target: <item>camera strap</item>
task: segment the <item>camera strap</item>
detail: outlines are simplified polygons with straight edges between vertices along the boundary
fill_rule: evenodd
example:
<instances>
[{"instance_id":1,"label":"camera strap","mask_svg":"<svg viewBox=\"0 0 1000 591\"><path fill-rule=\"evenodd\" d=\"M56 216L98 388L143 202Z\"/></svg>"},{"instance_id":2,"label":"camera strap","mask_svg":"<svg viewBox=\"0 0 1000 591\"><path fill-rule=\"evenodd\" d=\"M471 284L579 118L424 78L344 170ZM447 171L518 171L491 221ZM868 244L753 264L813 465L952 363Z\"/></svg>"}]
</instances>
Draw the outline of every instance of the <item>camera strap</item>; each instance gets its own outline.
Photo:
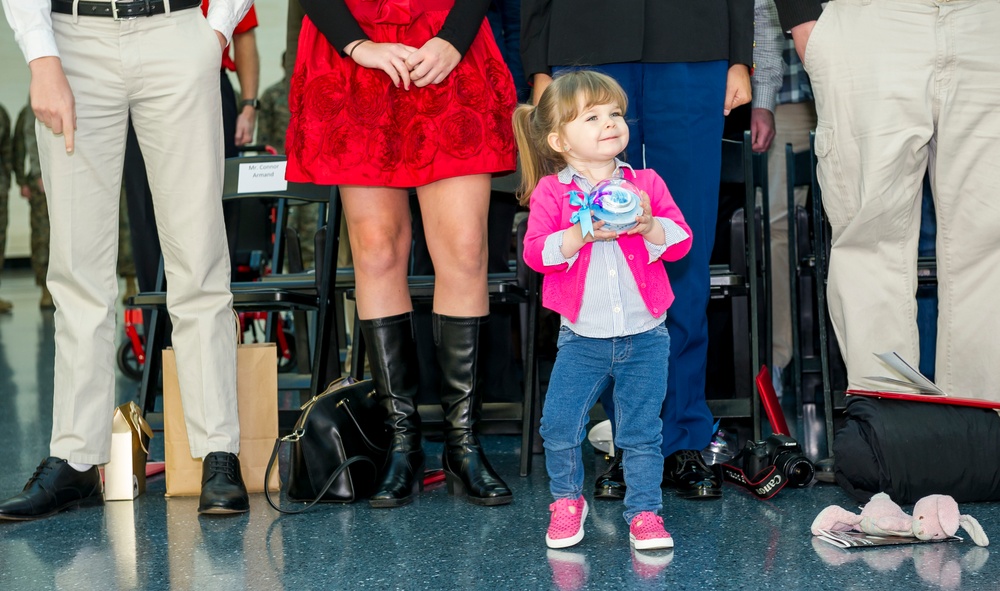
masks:
<instances>
[{"instance_id":1,"label":"camera strap","mask_svg":"<svg viewBox=\"0 0 1000 591\"><path fill-rule=\"evenodd\" d=\"M724 480L742 487L748 490L758 498L764 500L771 498L779 492L788 482L787 478L772 465L758 474L753 478L748 477L740 468L727 464L721 464Z\"/></svg>"}]
</instances>

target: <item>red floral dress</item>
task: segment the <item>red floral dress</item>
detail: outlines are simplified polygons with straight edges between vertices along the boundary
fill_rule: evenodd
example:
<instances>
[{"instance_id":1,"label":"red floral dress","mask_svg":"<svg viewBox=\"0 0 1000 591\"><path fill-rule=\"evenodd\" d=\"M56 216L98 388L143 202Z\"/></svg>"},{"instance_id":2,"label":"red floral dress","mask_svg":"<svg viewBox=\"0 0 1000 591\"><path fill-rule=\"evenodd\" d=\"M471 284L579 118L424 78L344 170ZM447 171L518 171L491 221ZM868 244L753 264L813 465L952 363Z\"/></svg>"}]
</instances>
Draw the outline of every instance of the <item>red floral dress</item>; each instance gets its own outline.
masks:
<instances>
[{"instance_id":1,"label":"red floral dress","mask_svg":"<svg viewBox=\"0 0 1000 591\"><path fill-rule=\"evenodd\" d=\"M469 51L441 84L407 90L395 87L386 72L360 67L333 48L307 17L303 22L289 100L291 116L287 137L287 180L301 182L411 188L446 178L473 174L509 172L515 168L515 148L511 118L517 100L511 74L504 63L485 18ZM345 0L364 32L375 42L398 42L419 48L440 30L454 1L450 0Z\"/></svg>"}]
</instances>

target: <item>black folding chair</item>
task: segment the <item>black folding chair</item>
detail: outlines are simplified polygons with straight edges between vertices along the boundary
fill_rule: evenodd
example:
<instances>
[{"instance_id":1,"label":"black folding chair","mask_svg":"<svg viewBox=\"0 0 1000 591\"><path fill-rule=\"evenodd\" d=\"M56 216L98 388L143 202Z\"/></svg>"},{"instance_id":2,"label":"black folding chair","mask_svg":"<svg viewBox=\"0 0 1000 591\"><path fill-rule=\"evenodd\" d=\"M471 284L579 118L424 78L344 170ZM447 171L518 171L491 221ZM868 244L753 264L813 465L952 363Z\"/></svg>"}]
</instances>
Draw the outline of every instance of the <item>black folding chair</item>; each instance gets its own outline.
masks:
<instances>
[{"instance_id":1,"label":"black folding chair","mask_svg":"<svg viewBox=\"0 0 1000 591\"><path fill-rule=\"evenodd\" d=\"M770 339L767 327L769 281L767 271L769 256L762 240L765 234L768 215L767 200L763 198L761 208L757 207L756 193L760 188L766 196L766 156L752 153L750 132L746 131L742 142L723 139L721 183L742 186L744 193L743 207L734 212L730 220L730 254L728 263L712 265L710 269L711 295L712 299L729 299L732 322L735 384L732 398L711 398L707 401L710 409L717 418L751 418L755 439L761 435L760 400L754 384L754 378L763 361L769 358Z\"/></svg>"}]
</instances>

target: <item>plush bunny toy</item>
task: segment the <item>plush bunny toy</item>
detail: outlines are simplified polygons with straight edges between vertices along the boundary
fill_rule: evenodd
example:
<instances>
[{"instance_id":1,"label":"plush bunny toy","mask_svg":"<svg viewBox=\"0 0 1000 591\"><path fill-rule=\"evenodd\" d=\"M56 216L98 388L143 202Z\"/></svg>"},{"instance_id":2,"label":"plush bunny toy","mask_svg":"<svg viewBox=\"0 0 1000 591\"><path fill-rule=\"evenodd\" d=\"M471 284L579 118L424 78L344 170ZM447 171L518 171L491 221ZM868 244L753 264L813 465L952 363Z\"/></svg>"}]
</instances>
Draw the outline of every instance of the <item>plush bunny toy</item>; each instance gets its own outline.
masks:
<instances>
[{"instance_id":1,"label":"plush bunny toy","mask_svg":"<svg viewBox=\"0 0 1000 591\"><path fill-rule=\"evenodd\" d=\"M919 500L914 507L914 515L909 517L886 493L877 493L865 506L859 516L838 506L830 506L821 511L812 524L811 530L814 535L819 535L818 530L848 531L853 530L880 536L890 535L906 537L915 537L922 540L942 539L955 534L960 526L968 533L973 542L980 546L987 546L990 541L976 519L967 515L960 515L957 504L952 497L945 495L930 495Z\"/></svg>"},{"instance_id":2,"label":"plush bunny toy","mask_svg":"<svg viewBox=\"0 0 1000 591\"><path fill-rule=\"evenodd\" d=\"M952 497L945 495L929 495L918 500L914 507L912 529L914 537L923 540L941 539L955 534L960 526L965 530L976 544L980 546L988 546L989 540L982 528L976 519L968 515L960 515L957 504Z\"/></svg>"}]
</instances>

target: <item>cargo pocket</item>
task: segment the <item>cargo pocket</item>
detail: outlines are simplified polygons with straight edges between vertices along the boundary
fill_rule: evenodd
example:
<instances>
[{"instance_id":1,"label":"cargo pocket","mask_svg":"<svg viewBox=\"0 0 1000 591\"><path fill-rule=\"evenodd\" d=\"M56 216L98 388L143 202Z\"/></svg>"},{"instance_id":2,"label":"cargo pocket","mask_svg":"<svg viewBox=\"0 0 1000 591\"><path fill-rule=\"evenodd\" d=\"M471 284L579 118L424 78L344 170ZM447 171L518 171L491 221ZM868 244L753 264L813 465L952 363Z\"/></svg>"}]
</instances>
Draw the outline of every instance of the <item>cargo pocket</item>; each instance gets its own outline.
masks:
<instances>
[{"instance_id":1,"label":"cargo pocket","mask_svg":"<svg viewBox=\"0 0 1000 591\"><path fill-rule=\"evenodd\" d=\"M817 158L817 177L823 193L822 198L825 212L829 223L833 226L845 226L856 216L860 206L860 201L856 188L850 190L844 179L855 176L844 170L836 147L835 132L831 126L822 123L817 126L815 141L815 151Z\"/></svg>"}]
</instances>

